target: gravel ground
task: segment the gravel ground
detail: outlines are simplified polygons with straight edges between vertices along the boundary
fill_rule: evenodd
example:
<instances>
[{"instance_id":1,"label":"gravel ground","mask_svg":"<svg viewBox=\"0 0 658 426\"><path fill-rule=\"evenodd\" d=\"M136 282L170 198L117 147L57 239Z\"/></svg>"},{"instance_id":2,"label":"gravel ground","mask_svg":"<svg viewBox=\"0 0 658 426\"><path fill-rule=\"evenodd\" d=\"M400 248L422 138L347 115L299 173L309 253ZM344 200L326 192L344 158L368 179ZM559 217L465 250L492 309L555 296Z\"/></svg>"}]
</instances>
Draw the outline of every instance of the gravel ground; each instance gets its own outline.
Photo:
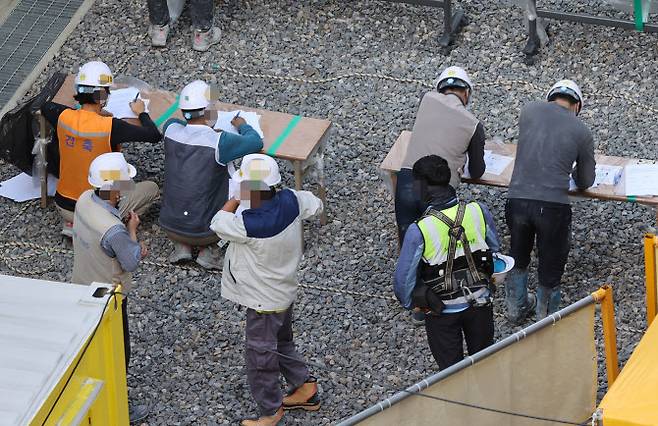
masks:
<instances>
[{"instance_id":1,"label":"gravel ground","mask_svg":"<svg viewBox=\"0 0 658 426\"><path fill-rule=\"evenodd\" d=\"M519 8L475 0L461 2L470 20L448 56L441 55L437 41L442 27L441 10L376 1L303 0L241 1L230 17L219 4L217 20L224 33L224 42L203 55L191 51L187 15L172 33L169 48L155 51L146 44L147 13L144 1L98 0L38 81L35 89L56 69L74 72L80 63L100 58L116 69L129 54L137 54L122 71L166 90L179 90L192 79L201 78L218 83L225 101L332 120L334 128L326 159L329 225L322 227L313 221L306 228L306 251L299 275L303 283L389 296L397 252L392 200L378 173L378 166L400 131L412 127L421 86L371 79L348 79L326 84L303 84L264 79L247 79L212 71L211 64L232 66L249 72L317 78L355 71L431 80L449 63L467 67L476 85L471 109L484 121L488 134L515 143L517 114L522 104L543 94L525 86L476 87L496 79L529 81L545 89L564 75L579 81L587 97L582 119L592 128L600 152L656 160L655 134L658 126L651 112L626 101L591 95L626 93L639 102L653 105L654 85L647 77L658 72L658 64L648 52L655 50L656 36L615 29L552 22L552 41L532 68L523 64L520 51L525 41ZM133 349L129 380L131 401L149 401L153 411L146 424L233 424L256 411L243 371L242 347L245 312L220 298L220 275L192 269L141 267L130 309ZM297 343L308 360L333 371L314 369L323 389L323 409L315 414L297 413L285 416L285 424L331 424L376 402L395 390L436 372L422 328L415 328L396 304L377 298L356 297L302 290L295 307ZM577 300L607 281L615 286L620 358L624 362L636 345L645 323L641 236L646 225L655 223L653 210L631 203L579 201L574 203L573 245L564 279L564 305ZM30 206L1 237L61 247L58 216L52 203L47 211ZM134 144L125 148L130 161L136 163L140 178L162 182L163 147ZM39 253L16 266L37 271L38 278L68 280L73 260L67 256L47 257ZM158 205L143 218L140 236L152 246L152 260L164 262L172 247L157 224ZM510 239L503 218L505 191L471 185L462 191L464 197L482 199L492 208L506 249ZM0 209L4 224L19 213L22 206L1 198ZM496 318L497 339L514 331L500 316ZM8 178L17 172L13 167L0 164L0 178ZM605 390L603 359L599 359L601 392ZM572 9L594 6L597 11L606 9L592 0ZM285 181L292 185L292 175L287 167ZM0 273L14 273L1 262Z\"/></svg>"}]
</instances>

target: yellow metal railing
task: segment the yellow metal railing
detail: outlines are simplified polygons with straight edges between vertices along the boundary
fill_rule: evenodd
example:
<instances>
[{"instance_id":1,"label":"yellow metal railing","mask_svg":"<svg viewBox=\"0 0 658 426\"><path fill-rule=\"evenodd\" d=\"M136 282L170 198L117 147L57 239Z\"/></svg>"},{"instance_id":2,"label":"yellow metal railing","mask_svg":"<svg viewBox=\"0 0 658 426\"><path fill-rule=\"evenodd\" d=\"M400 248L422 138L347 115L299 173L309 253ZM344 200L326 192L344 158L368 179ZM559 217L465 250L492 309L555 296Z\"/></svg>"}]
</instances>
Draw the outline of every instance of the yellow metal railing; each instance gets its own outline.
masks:
<instances>
[{"instance_id":1,"label":"yellow metal railing","mask_svg":"<svg viewBox=\"0 0 658 426\"><path fill-rule=\"evenodd\" d=\"M606 369L608 380L608 386L611 386L619 374L619 367L617 347L616 328L614 313L614 304L612 287L608 285L604 285L592 294L594 298L601 306L601 313L604 341Z\"/></svg>"}]
</instances>

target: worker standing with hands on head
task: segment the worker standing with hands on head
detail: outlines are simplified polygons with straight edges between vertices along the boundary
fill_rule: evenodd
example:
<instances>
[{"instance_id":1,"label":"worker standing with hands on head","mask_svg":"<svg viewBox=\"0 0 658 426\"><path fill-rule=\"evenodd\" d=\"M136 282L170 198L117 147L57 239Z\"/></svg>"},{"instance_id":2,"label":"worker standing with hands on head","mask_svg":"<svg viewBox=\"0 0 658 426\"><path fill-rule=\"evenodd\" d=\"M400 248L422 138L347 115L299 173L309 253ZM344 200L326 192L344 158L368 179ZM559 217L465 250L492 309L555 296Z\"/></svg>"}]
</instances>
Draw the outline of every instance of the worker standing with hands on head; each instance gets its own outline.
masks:
<instances>
[{"instance_id":1,"label":"worker standing with hands on head","mask_svg":"<svg viewBox=\"0 0 658 426\"><path fill-rule=\"evenodd\" d=\"M437 363L442 370L463 359L463 339L467 342L468 353L472 355L493 343L494 329L492 301L494 288L491 279L493 272L493 262L492 253L499 251L499 243L492 215L483 204L474 202L466 203L459 200L454 189L450 184L451 171L447 160L435 155L420 158L414 165L412 172L419 185L423 200L429 206L422 217L408 228L402 247L395 274L394 290L398 299L405 309L414 309L426 312L425 325L430 349Z\"/></svg>"},{"instance_id":2,"label":"worker standing with hands on head","mask_svg":"<svg viewBox=\"0 0 658 426\"><path fill-rule=\"evenodd\" d=\"M282 419L285 410L300 409L315 411L320 408L317 384L295 347L292 330L293 308L298 286L297 274L302 254L302 220L317 216L323 211L322 201L309 192L286 189L278 191L274 188L281 180L277 163L273 158L263 154L251 154L244 157L240 170L234 178L240 186L239 199L231 198L213 218L211 227L222 239L230 242L225 256L221 287L221 296L247 308L246 323L245 355L247 378L251 392L261 411L259 418L243 420L242 426L274 426ZM284 398L281 393L279 378L282 373L292 390ZM234 214L240 205L242 214Z\"/></svg>"},{"instance_id":3,"label":"worker standing with hands on head","mask_svg":"<svg viewBox=\"0 0 658 426\"><path fill-rule=\"evenodd\" d=\"M59 180L54 198L63 222L62 234L70 238L74 212L79 195L91 188L87 178L89 167L93 160L101 154L119 151L121 144L140 141L156 143L161 139L160 133L148 114L143 101L139 98L130 104L132 111L138 116L141 126L133 125L125 121L103 115L101 112L106 103L113 80L113 76L108 66L102 62L93 61L85 64L80 68L75 80L75 98L80 104L80 109L73 109L63 105L51 102L44 104L41 109L42 114L56 130L59 145L60 163L60 171ZM154 182L145 181L137 184L132 194L131 208L141 214L157 199L160 191ZM118 207L123 219L129 214L128 205L121 201Z\"/></svg>"},{"instance_id":4,"label":"worker standing with hands on head","mask_svg":"<svg viewBox=\"0 0 658 426\"><path fill-rule=\"evenodd\" d=\"M200 248L196 261L201 266L208 269L220 269L218 243L219 237L210 228L211 218L228 201L229 181L228 164L248 154L260 151L263 146L262 137L240 116L233 117L232 123L239 133L218 132L208 125L210 114L208 108L213 97L211 87L200 79L185 86L181 92L179 103L185 121L170 119L164 126L165 165L163 194L159 222L167 235L174 243L174 250L168 260L173 263L192 258L192 246Z\"/></svg>"},{"instance_id":5,"label":"worker standing with hands on head","mask_svg":"<svg viewBox=\"0 0 658 426\"><path fill-rule=\"evenodd\" d=\"M570 176L574 181L577 188L583 190L593 185L595 178L595 165L593 137L586 125L577 117L583 106L582 92L576 83L570 80L560 80L550 89L544 102L531 102L522 109L519 121L519 137L515 163L509 188L506 209L506 219L511 235L511 256L515 261L515 266L508 274L505 286L506 292L507 315L510 322L520 324L535 308L537 321L557 311L561 300L560 285L570 248L572 212L568 195ZM529 294L527 290L529 257L536 242L538 257L538 278L537 295Z\"/></svg>"},{"instance_id":6,"label":"worker standing with hands on head","mask_svg":"<svg viewBox=\"0 0 658 426\"><path fill-rule=\"evenodd\" d=\"M120 284L124 295L122 306L125 358L126 370L130 359L130 344L127 307L129 294L132 284L132 272L136 270L140 262L148 253L147 246L137 240L137 228L140 222L138 215L130 208L127 224L122 223L122 216L118 208L120 198L126 197L129 201L136 186L132 180L136 173L135 167L127 163L122 153L104 153L93 160L88 171L88 182L94 189L86 190L78 199L73 227L74 264L71 282L79 284L89 285L94 282ZM146 418L150 410L146 405L130 405L130 421L134 422Z\"/></svg>"},{"instance_id":7,"label":"worker standing with hands on head","mask_svg":"<svg viewBox=\"0 0 658 426\"><path fill-rule=\"evenodd\" d=\"M221 36L221 29L213 26L213 16L214 0L190 0L190 12L194 29L192 39L192 43L193 50L202 52L206 51L213 45L219 43ZM149 17L150 21L149 34L151 38L151 44L155 47L165 47L167 42L168 35L172 24L170 17L167 0L148 0Z\"/></svg>"}]
</instances>

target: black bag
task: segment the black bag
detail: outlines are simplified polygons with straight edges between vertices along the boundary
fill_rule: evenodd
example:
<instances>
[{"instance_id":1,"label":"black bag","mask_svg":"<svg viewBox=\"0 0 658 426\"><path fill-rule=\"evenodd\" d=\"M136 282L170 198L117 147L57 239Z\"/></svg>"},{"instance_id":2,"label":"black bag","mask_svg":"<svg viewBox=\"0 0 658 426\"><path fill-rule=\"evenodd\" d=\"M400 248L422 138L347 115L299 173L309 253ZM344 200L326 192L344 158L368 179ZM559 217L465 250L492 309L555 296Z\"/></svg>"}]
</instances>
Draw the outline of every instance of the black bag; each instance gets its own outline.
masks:
<instances>
[{"instance_id":1,"label":"black bag","mask_svg":"<svg viewBox=\"0 0 658 426\"><path fill-rule=\"evenodd\" d=\"M54 98L66 78L66 74L55 72L40 93L6 113L0 121L0 158L18 168L23 172L32 175L34 157L32 153L36 134L38 134L38 124L34 118L34 114L47 102ZM59 178L59 149L55 131L53 133L53 140L47 146L48 172Z\"/></svg>"}]
</instances>

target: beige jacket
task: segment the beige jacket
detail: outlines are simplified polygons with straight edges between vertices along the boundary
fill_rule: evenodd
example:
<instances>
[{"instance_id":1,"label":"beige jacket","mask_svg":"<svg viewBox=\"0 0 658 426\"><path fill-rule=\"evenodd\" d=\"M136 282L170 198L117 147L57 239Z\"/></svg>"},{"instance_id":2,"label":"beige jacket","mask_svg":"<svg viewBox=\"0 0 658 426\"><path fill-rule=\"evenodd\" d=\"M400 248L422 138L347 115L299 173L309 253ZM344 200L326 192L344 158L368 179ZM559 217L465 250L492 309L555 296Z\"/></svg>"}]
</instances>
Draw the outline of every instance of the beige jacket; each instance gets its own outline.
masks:
<instances>
[{"instance_id":1,"label":"beige jacket","mask_svg":"<svg viewBox=\"0 0 658 426\"><path fill-rule=\"evenodd\" d=\"M258 217L246 210L240 215L220 210L212 219L210 227L222 239L230 242L225 256L221 284L222 297L249 308L260 311L279 311L287 309L296 298L298 284L297 273L302 254L302 220L316 216L322 212L323 206L321 200L308 191L295 191L287 189L279 192L268 207L257 209Z\"/></svg>"}]
</instances>

